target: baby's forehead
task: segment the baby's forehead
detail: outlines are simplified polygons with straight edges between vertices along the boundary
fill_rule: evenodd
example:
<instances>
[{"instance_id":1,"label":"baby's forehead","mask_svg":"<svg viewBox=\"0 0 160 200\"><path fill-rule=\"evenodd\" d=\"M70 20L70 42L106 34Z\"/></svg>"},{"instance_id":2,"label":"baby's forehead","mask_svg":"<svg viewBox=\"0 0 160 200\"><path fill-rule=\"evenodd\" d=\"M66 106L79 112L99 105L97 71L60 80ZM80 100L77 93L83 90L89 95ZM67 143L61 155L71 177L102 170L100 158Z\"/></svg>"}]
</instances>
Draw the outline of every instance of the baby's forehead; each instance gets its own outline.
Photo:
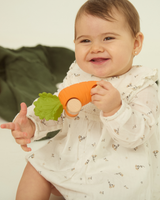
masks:
<instances>
[{"instance_id":1,"label":"baby's forehead","mask_svg":"<svg viewBox=\"0 0 160 200\"><path fill-rule=\"evenodd\" d=\"M120 11L114 8L113 8L110 14L108 15L101 16L94 14L89 14L85 12L81 13L78 17L75 22L75 37L76 39L77 26L79 26L79 22L78 24L79 21L82 25L84 23L83 21L86 21L84 20L83 19L93 17L98 18L103 20L108 21L112 23L113 22L114 24L114 22L118 23L122 23L125 28L129 29L130 33L133 35L131 28L127 20L125 14L124 16L123 12ZM81 20L82 18L82 21Z\"/></svg>"}]
</instances>

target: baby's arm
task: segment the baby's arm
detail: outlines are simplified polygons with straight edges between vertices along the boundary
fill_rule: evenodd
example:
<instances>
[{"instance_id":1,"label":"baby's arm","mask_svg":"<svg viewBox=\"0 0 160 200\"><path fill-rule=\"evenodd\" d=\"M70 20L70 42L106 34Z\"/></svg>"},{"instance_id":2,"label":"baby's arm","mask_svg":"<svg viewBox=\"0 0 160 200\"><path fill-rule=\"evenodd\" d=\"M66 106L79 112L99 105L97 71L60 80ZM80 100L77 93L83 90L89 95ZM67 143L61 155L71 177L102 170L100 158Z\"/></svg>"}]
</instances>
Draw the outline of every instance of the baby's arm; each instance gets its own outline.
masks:
<instances>
[{"instance_id":1,"label":"baby's arm","mask_svg":"<svg viewBox=\"0 0 160 200\"><path fill-rule=\"evenodd\" d=\"M33 122L26 116L27 114L27 107L25 103L21 103L21 109L19 113L13 122L8 123L4 124L1 125L1 128L10 129L14 138L15 138L16 142L21 145L22 149L25 151L31 151L31 148L27 147L27 143L28 145L31 141L32 136L33 137L35 130L35 126Z\"/></svg>"},{"instance_id":2,"label":"baby's arm","mask_svg":"<svg viewBox=\"0 0 160 200\"><path fill-rule=\"evenodd\" d=\"M158 99L157 87L155 86L148 86L148 87L139 92L132 100L129 104L124 101L122 101L122 105L120 109L112 116L108 117L103 117L101 114L101 119L108 132L109 132L112 138L119 144L128 148L134 148L144 143L154 134L156 134L157 128L158 119L160 111L160 107Z\"/></svg>"}]
</instances>

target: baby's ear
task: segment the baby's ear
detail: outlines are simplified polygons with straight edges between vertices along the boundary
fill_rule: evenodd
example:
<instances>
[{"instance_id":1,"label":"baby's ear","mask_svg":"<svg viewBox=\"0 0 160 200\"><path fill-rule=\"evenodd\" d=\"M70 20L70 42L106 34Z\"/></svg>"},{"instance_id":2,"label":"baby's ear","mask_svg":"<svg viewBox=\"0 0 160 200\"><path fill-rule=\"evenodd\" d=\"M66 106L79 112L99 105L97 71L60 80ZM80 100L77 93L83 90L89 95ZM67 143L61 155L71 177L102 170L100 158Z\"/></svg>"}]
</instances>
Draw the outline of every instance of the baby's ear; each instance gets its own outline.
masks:
<instances>
[{"instance_id":1,"label":"baby's ear","mask_svg":"<svg viewBox=\"0 0 160 200\"><path fill-rule=\"evenodd\" d=\"M144 35L140 32L138 32L135 38L134 44L133 55L135 56L139 54L142 48L144 37Z\"/></svg>"}]
</instances>

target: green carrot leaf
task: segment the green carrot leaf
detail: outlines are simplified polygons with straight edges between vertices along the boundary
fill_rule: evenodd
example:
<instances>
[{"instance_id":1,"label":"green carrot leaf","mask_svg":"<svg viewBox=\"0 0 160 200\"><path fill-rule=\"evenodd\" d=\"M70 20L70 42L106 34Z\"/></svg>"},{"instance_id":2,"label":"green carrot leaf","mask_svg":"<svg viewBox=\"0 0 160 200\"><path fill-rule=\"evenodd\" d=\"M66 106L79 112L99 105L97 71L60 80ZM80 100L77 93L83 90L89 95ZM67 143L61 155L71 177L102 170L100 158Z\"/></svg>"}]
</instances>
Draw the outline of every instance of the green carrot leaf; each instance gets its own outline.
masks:
<instances>
[{"instance_id":1,"label":"green carrot leaf","mask_svg":"<svg viewBox=\"0 0 160 200\"><path fill-rule=\"evenodd\" d=\"M37 101L34 102L35 107L34 110L36 116L39 116L40 119L45 119L46 121L51 120L55 120L57 121L63 111L63 107L59 99L56 95L52 95L51 93L42 92L44 93L40 93L39 96L40 96Z\"/></svg>"}]
</instances>

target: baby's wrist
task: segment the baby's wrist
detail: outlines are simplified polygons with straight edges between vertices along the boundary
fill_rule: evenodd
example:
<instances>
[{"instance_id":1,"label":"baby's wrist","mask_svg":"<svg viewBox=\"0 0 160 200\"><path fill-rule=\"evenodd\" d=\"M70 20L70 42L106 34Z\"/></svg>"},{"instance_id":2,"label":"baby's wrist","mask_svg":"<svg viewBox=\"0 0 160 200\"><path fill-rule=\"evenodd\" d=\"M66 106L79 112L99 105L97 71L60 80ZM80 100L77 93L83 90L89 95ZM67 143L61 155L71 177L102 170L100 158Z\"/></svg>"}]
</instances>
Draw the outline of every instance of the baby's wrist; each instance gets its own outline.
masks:
<instances>
[{"instance_id":1,"label":"baby's wrist","mask_svg":"<svg viewBox=\"0 0 160 200\"><path fill-rule=\"evenodd\" d=\"M109 117L115 114L121 107L121 105L118 106L118 107L109 112L104 112L103 110L103 116L105 117Z\"/></svg>"}]
</instances>

